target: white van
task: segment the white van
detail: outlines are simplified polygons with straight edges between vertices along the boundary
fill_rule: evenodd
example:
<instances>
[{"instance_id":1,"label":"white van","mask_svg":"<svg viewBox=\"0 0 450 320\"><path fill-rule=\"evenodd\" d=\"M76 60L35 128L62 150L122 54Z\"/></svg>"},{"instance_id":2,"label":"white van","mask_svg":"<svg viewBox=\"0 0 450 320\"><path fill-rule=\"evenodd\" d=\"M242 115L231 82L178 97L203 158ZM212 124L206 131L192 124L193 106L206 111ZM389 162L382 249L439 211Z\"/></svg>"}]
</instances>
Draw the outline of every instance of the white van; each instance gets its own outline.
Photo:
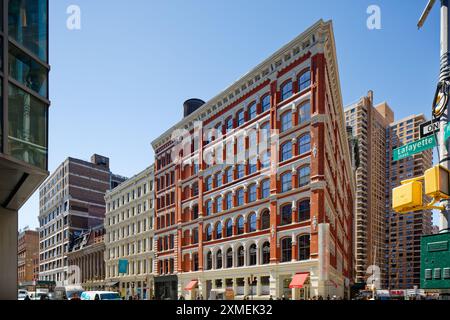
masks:
<instances>
[{"instance_id":1,"label":"white van","mask_svg":"<svg viewBox=\"0 0 450 320\"><path fill-rule=\"evenodd\" d=\"M109 300L122 300L119 294L120 293L115 292L105 291L86 291L81 294L81 300L104 300L102 301Z\"/></svg>"},{"instance_id":2,"label":"white van","mask_svg":"<svg viewBox=\"0 0 450 320\"><path fill-rule=\"evenodd\" d=\"M56 287L54 291L55 295L55 300L70 300L75 296L76 296L80 297L81 293L85 290L81 287L83 286L75 285L66 285L68 286L64 286Z\"/></svg>"}]
</instances>

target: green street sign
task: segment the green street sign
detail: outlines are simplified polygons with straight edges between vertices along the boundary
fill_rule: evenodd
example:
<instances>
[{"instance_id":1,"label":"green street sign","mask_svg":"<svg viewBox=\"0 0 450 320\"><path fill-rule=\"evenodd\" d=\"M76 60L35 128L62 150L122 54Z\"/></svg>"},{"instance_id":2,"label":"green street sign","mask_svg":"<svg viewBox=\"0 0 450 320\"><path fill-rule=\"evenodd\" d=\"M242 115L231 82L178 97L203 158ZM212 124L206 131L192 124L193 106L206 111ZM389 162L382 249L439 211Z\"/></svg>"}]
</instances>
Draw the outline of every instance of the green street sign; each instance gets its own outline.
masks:
<instances>
[{"instance_id":1,"label":"green street sign","mask_svg":"<svg viewBox=\"0 0 450 320\"><path fill-rule=\"evenodd\" d=\"M426 150L431 149L436 146L436 139L434 135L433 135L421 139L398 148L393 150L393 160L396 161L403 159Z\"/></svg>"},{"instance_id":2,"label":"green street sign","mask_svg":"<svg viewBox=\"0 0 450 320\"><path fill-rule=\"evenodd\" d=\"M444 133L444 141L447 141L450 137L450 124L448 124L445 126Z\"/></svg>"}]
</instances>

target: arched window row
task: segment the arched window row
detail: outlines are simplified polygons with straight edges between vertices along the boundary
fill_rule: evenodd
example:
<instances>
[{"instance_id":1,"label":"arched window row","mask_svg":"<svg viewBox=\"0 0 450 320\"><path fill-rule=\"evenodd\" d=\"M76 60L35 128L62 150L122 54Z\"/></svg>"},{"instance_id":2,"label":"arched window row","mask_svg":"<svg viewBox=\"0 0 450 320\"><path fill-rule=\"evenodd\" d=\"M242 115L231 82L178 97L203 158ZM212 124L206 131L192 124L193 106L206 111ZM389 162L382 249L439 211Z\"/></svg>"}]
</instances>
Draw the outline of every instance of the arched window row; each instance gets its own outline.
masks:
<instances>
[{"instance_id":1,"label":"arched window row","mask_svg":"<svg viewBox=\"0 0 450 320\"><path fill-rule=\"evenodd\" d=\"M205 270L214 270L248 266L265 265L270 263L270 242L267 240L261 242L258 244L254 243L248 244L245 246L241 244L234 247L221 248L214 251L208 251L205 256Z\"/></svg>"},{"instance_id":2,"label":"arched window row","mask_svg":"<svg viewBox=\"0 0 450 320\"><path fill-rule=\"evenodd\" d=\"M210 241L240 235L245 233L249 233L266 230L270 229L270 212L267 208L261 212L258 219L258 214L254 212L249 214L245 218L243 215L239 215L233 218L228 218L223 221L220 221L208 224L205 227L205 241ZM189 233L185 234L184 238L189 238L191 237ZM186 241L182 242L187 245Z\"/></svg>"}]
</instances>

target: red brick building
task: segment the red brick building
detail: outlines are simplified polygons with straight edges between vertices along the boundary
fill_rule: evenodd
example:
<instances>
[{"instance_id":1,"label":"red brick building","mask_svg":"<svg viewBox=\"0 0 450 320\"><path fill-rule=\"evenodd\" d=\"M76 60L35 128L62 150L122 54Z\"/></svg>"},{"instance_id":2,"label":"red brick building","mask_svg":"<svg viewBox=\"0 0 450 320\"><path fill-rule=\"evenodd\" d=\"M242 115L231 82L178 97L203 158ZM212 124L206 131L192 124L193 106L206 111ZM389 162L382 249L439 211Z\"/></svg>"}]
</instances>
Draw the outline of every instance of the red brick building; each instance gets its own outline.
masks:
<instances>
[{"instance_id":1,"label":"red brick building","mask_svg":"<svg viewBox=\"0 0 450 320\"><path fill-rule=\"evenodd\" d=\"M34 230L27 230L29 229L19 232L18 241L18 279L19 285L29 283L33 281L38 280L39 274L39 232Z\"/></svg>"},{"instance_id":2,"label":"red brick building","mask_svg":"<svg viewBox=\"0 0 450 320\"><path fill-rule=\"evenodd\" d=\"M354 181L344 118L332 22L319 21L225 90L206 103L196 99L185 102L185 117L153 142L155 153L155 197L156 201L155 268L159 276L155 278L155 290L157 298L175 297L181 295L192 298L233 291L235 298L251 295L259 299L287 296L296 299L320 295L347 296L352 277L353 261L352 252Z\"/></svg>"}]
</instances>

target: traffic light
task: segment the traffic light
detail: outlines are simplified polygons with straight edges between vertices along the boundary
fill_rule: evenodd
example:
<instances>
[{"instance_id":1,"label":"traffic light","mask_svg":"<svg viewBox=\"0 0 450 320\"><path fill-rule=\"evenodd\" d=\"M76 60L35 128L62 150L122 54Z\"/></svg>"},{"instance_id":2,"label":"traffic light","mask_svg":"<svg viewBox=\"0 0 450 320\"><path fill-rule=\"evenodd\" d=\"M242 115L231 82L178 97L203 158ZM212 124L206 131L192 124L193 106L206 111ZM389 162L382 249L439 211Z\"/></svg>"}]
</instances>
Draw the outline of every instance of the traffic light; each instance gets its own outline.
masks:
<instances>
[{"instance_id":1,"label":"traffic light","mask_svg":"<svg viewBox=\"0 0 450 320\"><path fill-rule=\"evenodd\" d=\"M403 184L398 187L393 189L393 208L395 212L402 213L414 211L418 208L423 208L422 183L418 181L414 181Z\"/></svg>"},{"instance_id":2,"label":"traffic light","mask_svg":"<svg viewBox=\"0 0 450 320\"><path fill-rule=\"evenodd\" d=\"M439 165L425 171L424 179L425 181L425 194L437 200L445 199L449 198L450 194L449 178L450 172L449 170Z\"/></svg>"}]
</instances>

